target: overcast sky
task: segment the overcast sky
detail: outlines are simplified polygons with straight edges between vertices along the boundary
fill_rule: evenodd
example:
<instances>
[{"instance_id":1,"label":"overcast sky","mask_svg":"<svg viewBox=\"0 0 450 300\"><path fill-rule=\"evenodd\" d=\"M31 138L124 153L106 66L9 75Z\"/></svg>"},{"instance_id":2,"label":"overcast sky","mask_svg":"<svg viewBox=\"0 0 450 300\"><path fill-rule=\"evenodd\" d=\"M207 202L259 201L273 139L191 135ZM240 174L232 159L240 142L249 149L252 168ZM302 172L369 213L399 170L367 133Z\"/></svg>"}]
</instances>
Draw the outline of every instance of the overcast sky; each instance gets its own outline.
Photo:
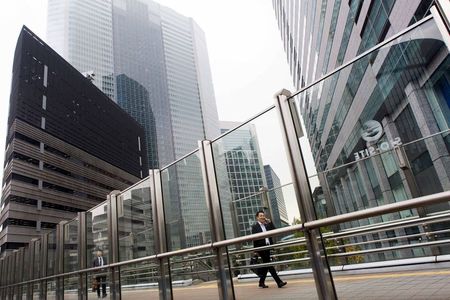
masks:
<instances>
[{"instance_id":1,"label":"overcast sky","mask_svg":"<svg viewBox=\"0 0 450 300\"><path fill-rule=\"evenodd\" d=\"M205 32L219 116L221 120L234 121L244 121L272 104L274 94L282 88L293 90L291 79L271 0L160 0L159 3L167 6L186 16L192 17ZM1 100L0 105L0 141L1 161L3 166L5 141L13 58L16 41L22 25L25 25L46 41L47 0L15 0L3 2L0 14L0 23L2 43L0 50L0 68L1 72L0 89ZM290 181L287 166L280 157L284 156L278 122L273 112L256 122L264 163L272 165L284 184ZM298 213L292 200L287 202L290 219Z\"/></svg>"}]
</instances>

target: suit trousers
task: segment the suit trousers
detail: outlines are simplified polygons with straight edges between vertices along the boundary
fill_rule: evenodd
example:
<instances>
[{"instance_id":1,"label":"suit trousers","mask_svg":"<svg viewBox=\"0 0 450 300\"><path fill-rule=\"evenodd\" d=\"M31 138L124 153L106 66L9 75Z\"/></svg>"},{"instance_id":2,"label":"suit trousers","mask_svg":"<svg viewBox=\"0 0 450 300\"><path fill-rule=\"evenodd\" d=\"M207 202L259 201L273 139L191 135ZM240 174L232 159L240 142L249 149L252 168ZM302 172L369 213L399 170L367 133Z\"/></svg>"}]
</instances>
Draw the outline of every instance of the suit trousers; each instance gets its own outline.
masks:
<instances>
[{"instance_id":1,"label":"suit trousers","mask_svg":"<svg viewBox=\"0 0 450 300\"><path fill-rule=\"evenodd\" d=\"M100 285L102 290L102 295L106 295L106 276L96 276L96 280L99 282L99 286L97 290L97 294L100 298Z\"/></svg>"},{"instance_id":2,"label":"suit trousers","mask_svg":"<svg viewBox=\"0 0 450 300\"><path fill-rule=\"evenodd\" d=\"M265 267L261 268L261 274L259 284L262 285L264 284L267 274L267 272L271 272L270 273L278 285L282 282L273 266L269 266L271 267ZM262 251L258 251L258 253L264 263L269 263L270 261L270 250L260 250Z\"/></svg>"}]
</instances>

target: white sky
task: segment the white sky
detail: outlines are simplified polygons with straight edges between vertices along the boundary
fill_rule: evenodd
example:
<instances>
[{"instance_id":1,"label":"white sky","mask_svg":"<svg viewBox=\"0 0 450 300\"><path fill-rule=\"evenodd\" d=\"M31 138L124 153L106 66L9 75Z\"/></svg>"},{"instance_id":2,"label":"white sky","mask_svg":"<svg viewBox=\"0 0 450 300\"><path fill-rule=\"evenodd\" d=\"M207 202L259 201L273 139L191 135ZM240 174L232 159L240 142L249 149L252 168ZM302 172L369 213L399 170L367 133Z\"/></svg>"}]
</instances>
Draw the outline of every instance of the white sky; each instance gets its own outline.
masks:
<instances>
[{"instance_id":1,"label":"white sky","mask_svg":"<svg viewBox=\"0 0 450 300\"><path fill-rule=\"evenodd\" d=\"M167 6L186 16L192 17L205 32L219 116L221 120L241 122L245 120L273 104L273 95L283 87L293 91L292 82L271 0L160 0L159 3ZM3 166L4 152L13 58L16 42L21 28L24 24L45 41L47 6L47 0L15 0L3 2L0 12L0 23L2 43L0 50L0 68L1 72L0 89L0 137L1 165ZM284 162L284 151L282 147L277 116L272 112L267 116L256 122L264 164L271 164L284 183L290 182L288 167ZM295 202L286 200L290 220L298 214Z\"/></svg>"}]
</instances>

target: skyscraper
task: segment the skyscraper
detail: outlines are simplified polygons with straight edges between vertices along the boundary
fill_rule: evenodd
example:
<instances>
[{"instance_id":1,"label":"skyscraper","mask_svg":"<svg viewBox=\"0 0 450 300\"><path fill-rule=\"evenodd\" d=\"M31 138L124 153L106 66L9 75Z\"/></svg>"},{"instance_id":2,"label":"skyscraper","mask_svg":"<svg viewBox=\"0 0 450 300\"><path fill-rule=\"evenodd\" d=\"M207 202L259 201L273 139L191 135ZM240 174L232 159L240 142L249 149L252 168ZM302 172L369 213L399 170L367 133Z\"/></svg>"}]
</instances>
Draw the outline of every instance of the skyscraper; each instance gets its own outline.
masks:
<instances>
[{"instance_id":1,"label":"skyscraper","mask_svg":"<svg viewBox=\"0 0 450 300\"><path fill-rule=\"evenodd\" d=\"M109 96L114 99L144 127L147 137L147 148L150 167L154 168L163 166L196 148L198 140L215 137L219 134L218 117L204 33L192 19L181 15L169 8L162 6L151 0L124 0L102 1L72 0L50 0L48 8L48 39L50 44L81 72L106 70L107 80L112 73L115 81L110 85L100 85L97 73L94 82Z\"/></svg>"},{"instance_id":2,"label":"skyscraper","mask_svg":"<svg viewBox=\"0 0 450 300\"><path fill-rule=\"evenodd\" d=\"M280 179L270 165L264 165L264 170L265 176L267 183L267 188L269 189L268 196L270 203L272 214L272 220L275 226L279 228L283 227L289 224L285 201L284 200L283 191L280 187L281 183Z\"/></svg>"},{"instance_id":3,"label":"skyscraper","mask_svg":"<svg viewBox=\"0 0 450 300\"><path fill-rule=\"evenodd\" d=\"M24 26L19 37L15 52L11 90L2 192L0 220L0 243L2 251L22 246L48 228L54 228L59 221L74 218L77 212L86 210L105 200L107 194L116 189L121 190L148 175L148 169L145 146L143 142L144 132L139 124L74 68L28 29Z\"/></svg>"},{"instance_id":4,"label":"skyscraper","mask_svg":"<svg viewBox=\"0 0 450 300\"><path fill-rule=\"evenodd\" d=\"M241 236L251 234L251 227L255 220L255 213L265 207L260 193L262 187L267 187L267 184L255 126L250 124L237 129L232 134L222 137L222 144L229 183L231 191L231 212L234 223L235 236ZM234 128L240 123L220 121L221 129L222 133Z\"/></svg>"},{"instance_id":5,"label":"skyscraper","mask_svg":"<svg viewBox=\"0 0 450 300\"><path fill-rule=\"evenodd\" d=\"M109 98L114 99L113 54L112 25L112 4L111 0L94 0L90 1L78 0L48 0L47 38L48 44L58 53L78 70L82 73L93 73L94 84L106 94Z\"/></svg>"},{"instance_id":6,"label":"skyscraper","mask_svg":"<svg viewBox=\"0 0 450 300\"><path fill-rule=\"evenodd\" d=\"M450 189L450 145L448 135L450 120L449 68L448 49L442 41L449 32L441 33L434 20L430 20L392 43L356 61L298 96L297 102L301 111L321 185L316 194L324 194L328 216L340 214L438 192ZM433 0L399 1L294 1L274 0L273 5L296 89L301 88L427 16ZM340 224L341 228L346 228L426 214L449 209L448 203L356 221L351 224ZM389 237L404 234L403 229L390 232L377 234L377 238ZM414 228L417 232L429 229ZM431 36L431 41L423 36ZM370 240L376 237L366 236Z\"/></svg>"},{"instance_id":7,"label":"skyscraper","mask_svg":"<svg viewBox=\"0 0 450 300\"><path fill-rule=\"evenodd\" d=\"M188 153L198 147L198 140L215 137L220 134L217 111L204 33L193 20L178 13L151 0L111 0L97 6L97 1L83 0L51 0L49 4L48 20L49 44L62 45L61 53L71 53L80 49L95 49L94 53L101 53L103 45L109 45L113 59L104 62L113 70L115 101L145 128L149 168L161 168ZM190 227L195 228L195 232L209 232L209 225L199 222L195 210L184 209L194 199L198 199L203 196L200 188L203 182L199 179L194 183L191 178L200 178L201 170L197 167L176 165L176 170L171 170L171 181L176 183L170 188L170 198L174 200L173 212L179 212L176 216L181 243L196 244L197 238L187 242L186 236L192 236ZM96 26L95 31L97 36L105 35L105 43L100 45L96 39L72 39L72 43L60 43L61 36L77 36L78 32L85 28L84 21L95 26L96 22L101 22L101 26ZM88 9L64 10L60 7L80 7ZM96 69L94 63L91 67L84 67L80 71ZM66 55L70 63L75 56ZM98 17L97 21L89 20Z\"/></svg>"}]
</instances>

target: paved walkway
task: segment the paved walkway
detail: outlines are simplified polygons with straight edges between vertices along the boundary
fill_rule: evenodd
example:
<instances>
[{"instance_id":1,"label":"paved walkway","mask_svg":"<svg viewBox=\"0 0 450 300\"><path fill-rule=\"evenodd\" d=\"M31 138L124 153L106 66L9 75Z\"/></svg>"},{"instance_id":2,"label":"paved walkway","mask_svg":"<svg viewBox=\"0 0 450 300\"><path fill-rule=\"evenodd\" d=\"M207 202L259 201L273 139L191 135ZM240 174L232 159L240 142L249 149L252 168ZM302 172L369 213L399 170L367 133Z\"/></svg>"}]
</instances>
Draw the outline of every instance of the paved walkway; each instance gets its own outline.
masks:
<instances>
[{"instance_id":1,"label":"paved walkway","mask_svg":"<svg viewBox=\"0 0 450 300\"><path fill-rule=\"evenodd\" d=\"M441 300L450 299L450 269L429 269L427 270L413 270L384 272L365 274L346 274L338 273L334 274L335 285L339 299L352 300L383 300L400 299ZM307 276L301 276L283 277L289 283L282 289L277 288L275 283L270 279L265 282L270 287L266 289L258 289L256 280L250 280L243 282L235 282L235 293L237 299L279 300L299 299L306 300L317 299L314 282L311 275ZM186 287L178 287L173 290L175 300L209 300L218 299L217 282L209 282ZM127 290L122 292L122 299L138 300L143 299L159 299L158 289L147 289L145 290ZM89 293L89 299L97 299L95 294ZM75 295L67 295L66 299L76 299Z\"/></svg>"}]
</instances>

